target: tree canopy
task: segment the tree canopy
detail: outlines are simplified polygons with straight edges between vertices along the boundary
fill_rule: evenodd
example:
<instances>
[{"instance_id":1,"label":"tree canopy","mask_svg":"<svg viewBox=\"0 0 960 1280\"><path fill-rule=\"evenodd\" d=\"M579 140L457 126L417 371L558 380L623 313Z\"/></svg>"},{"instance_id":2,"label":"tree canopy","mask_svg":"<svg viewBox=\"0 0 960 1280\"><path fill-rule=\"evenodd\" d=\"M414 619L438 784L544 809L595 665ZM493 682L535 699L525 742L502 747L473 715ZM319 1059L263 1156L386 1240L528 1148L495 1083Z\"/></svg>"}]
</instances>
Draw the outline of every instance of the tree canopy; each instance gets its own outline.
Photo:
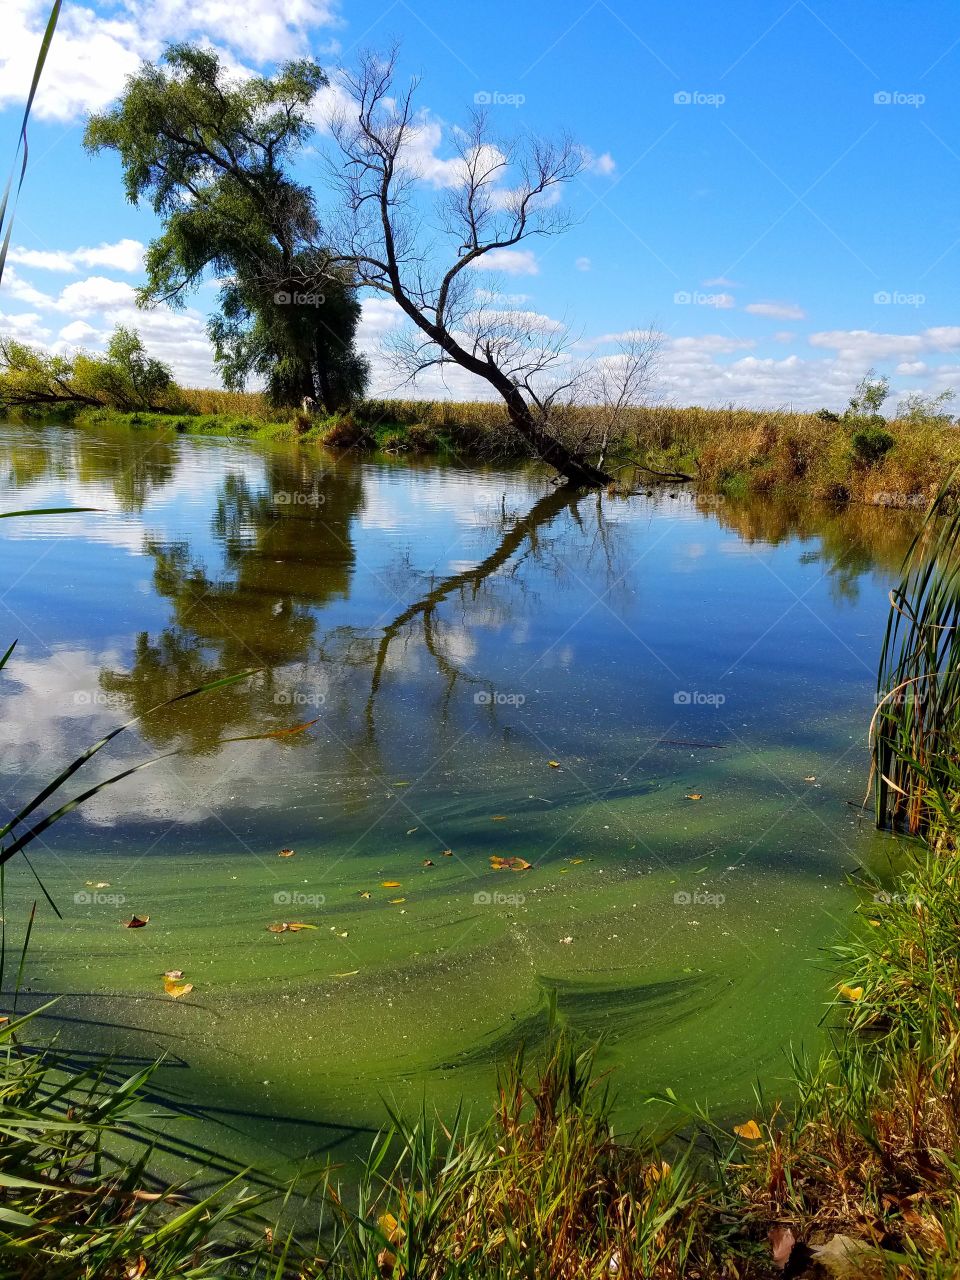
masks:
<instances>
[{"instance_id":1,"label":"tree canopy","mask_svg":"<svg viewBox=\"0 0 960 1280\"><path fill-rule=\"evenodd\" d=\"M142 306L165 302L179 307L206 277L220 282L220 312L209 321L216 359L227 385L239 390L252 373L262 375L276 404L293 404L308 395L332 411L364 391L367 363L353 348L360 311L349 270L329 270L312 192L292 177L288 168L313 131L308 109L327 78L319 65L309 59L285 63L274 76L232 80L215 53L185 44L167 49L159 65L147 64L129 79L119 102L87 124L85 144L89 151L114 150L120 156L128 200L148 203L163 221L163 231L149 246L146 258L147 281L138 295Z\"/></svg>"},{"instance_id":2,"label":"tree canopy","mask_svg":"<svg viewBox=\"0 0 960 1280\"><path fill-rule=\"evenodd\" d=\"M165 396L174 386L171 370L159 360L149 357L138 334L119 325L114 331L103 356L81 351L71 356L41 351L23 343L0 338L0 406L11 408L49 408L65 405L115 408L124 411L151 410L162 406Z\"/></svg>"}]
</instances>

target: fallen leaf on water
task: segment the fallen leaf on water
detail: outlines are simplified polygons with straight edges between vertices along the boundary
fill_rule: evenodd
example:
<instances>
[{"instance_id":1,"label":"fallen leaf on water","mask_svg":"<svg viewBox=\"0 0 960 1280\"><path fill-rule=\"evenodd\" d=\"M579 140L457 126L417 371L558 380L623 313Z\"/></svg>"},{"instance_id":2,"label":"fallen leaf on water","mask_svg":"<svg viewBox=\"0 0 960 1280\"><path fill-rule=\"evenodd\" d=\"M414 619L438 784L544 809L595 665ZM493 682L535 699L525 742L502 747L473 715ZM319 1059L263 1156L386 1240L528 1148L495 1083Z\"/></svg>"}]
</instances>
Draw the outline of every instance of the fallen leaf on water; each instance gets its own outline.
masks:
<instances>
[{"instance_id":1,"label":"fallen leaf on water","mask_svg":"<svg viewBox=\"0 0 960 1280\"><path fill-rule=\"evenodd\" d=\"M123 922L125 928L142 928L148 923L150 918L149 916L139 917L135 915L127 922Z\"/></svg>"},{"instance_id":2,"label":"fallen leaf on water","mask_svg":"<svg viewBox=\"0 0 960 1280\"><path fill-rule=\"evenodd\" d=\"M493 821L506 821L506 815L501 815L493 815L491 819Z\"/></svg>"},{"instance_id":3,"label":"fallen leaf on water","mask_svg":"<svg viewBox=\"0 0 960 1280\"><path fill-rule=\"evenodd\" d=\"M839 995L843 998L853 1002L859 1001L863 994L863 987L851 987L845 984L840 984L838 988Z\"/></svg>"},{"instance_id":4,"label":"fallen leaf on water","mask_svg":"<svg viewBox=\"0 0 960 1280\"><path fill-rule=\"evenodd\" d=\"M427 858L423 860L422 865L425 867L431 867L436 866L432 859Z\"/></svg>"},{"instance_id":5,"label":"fallen leaf on water","mask_svg":"<svg viewBox=\"0 0 960 1280\"><path fill-rule=\"evenodd\" d=\"M165 977L164 984L164 989L167 994L174 998L179 998L190 993L193 989L193 983L180 983Z\"/></svg>"},{"instance_id":6,"label":"fallen leaf on water","mask_svg":"<svg viewBox=\"0 0 960 1280\"><path fill-rule=\"evenodd\" d=\"M355 976L361 971L357 970L338 973L337 972L334 976L338 978L346 978L351 976Z\"/></svg>"},{"instance_id":7,"label":"fallen leaf on water","mask_svg":"<svg viewBox=\"0 0 960 1280\"><path fill-rule=\"evenodd\" d=\"M779 1270L785 1270L797 1241L793 1229L787 1226L774 1226L768 1233L768 1239L770 1244L773 1264Z\"/></svg>"},{"instance_id":8,"label":"fallen leaf on water","mask_svg":"<svg viewBox=\"0 0 960 1280\"><path fill-rule=\"evenodd\" d=\"M288 848L283 848L278 851L278 856L282 858L287 858L295 856L295 850Z\"/></svg>"},{"instance_id":9,"label":"fallen leaf on water","mask_svg":"<svg viewBox=\"0 0 960 1280\"><path fill-rule=\"evenodd\" d=\"M816 778L815 774L810 776L804 778L804 782L811 783L816 782Z\"/></svg>"},{"instance_id":10,"label":"fallen leaf on water","mask_svg":"<svg viewBox=\"0 0 960 1280\"><path fill-rule=\"evenodd\" d=\"M531 869L532 864L522 858L515 856L505 858L495 855L490 855L490 860L491 868L496 871L507 869L515 871L522 871Z\"/></svg>"},{"instance_id":11,"label":"fallen leaf on water","mask_svg":"<svg viewBox=\"0 0 960 1280\"><path fill-rule=\"evenodd\" d=\"M453 851L448 849L442 851L442 856L447 857L453 857Z\"/></svg>"},{"instance_id":12,"label":"fallen leaf on water","mask_svg":"<svg viewBox=\"0 0 960 1280\"><path fill-rule=\"evenodd\" d=\"M406 835L410 835L414 833L419 830L419 827L415 827L407 830Z\"/></svg>"},{"instance_id":13,"label":"fallen leaf on water","mask_svg":"<svg viewBox=\"0 0 960 1280\"><path fill-rule=\"evenodd\" d=\"M583 863L584 859L580 858L571 858L567 861L572 865L578 865Z\"/></svg>"},{"instance_id":14,"label":"fallen leaf on water","mask_svg":"<svg viewBox=\"0 0 960 1280\"><path fill-rule=\"evenodd\" d=\"M110 882L99 882L87 881L85 883L86 887L92 888L98 890L110 887Z\"/></svg>"},{"instance_id":15,"label":"fallen leaf on water","mask_svg":"<svg viewBox=\"0 0 960 1280\"><path fill-rule=\"evenodd\" d=\"M274 933L295 932L317 929L319 926L312 924L300 922L281 922L268 925L267 930Z\"/></svg>"},{"instance_id":16,"label":"fallen leaf on water","mask_svg":"<svg viewBox=\"0 0 960 1280\"><path fill-rule=\"evenodd\" d=\"M550 768L560 768L560 761L551 760L547 762Z\"/></svg>"},{"instance_id":17,"label":"fallen leaf on water","mask_svg":"<svg viewBox=\"0 0 960 1280\"><path fill-rule=\"evenodd\" d=\"M747 1140L754 1141L759 1140L762 1136L762 1132L756 1121L750 1120L743 1124L734 1126L734 1132L739 1136Z\"/></svg>"},{"instance_id":18,"label":"fallen leaf on water","mask_svg":"<svg viewBox=\"0 0 960 1280\"><path fill-rule=\"evenodd\" d=\"M404 903L407 899L404 897L400 897L389 900L391 905L398 905Z\"/></svg>"},{"instance_id":19,"label":"fallen leaf on water","mask_svg":"<svg viewBox=\"0 0 960 1280\"><path fill-rule=\"evenodd\" d=\"M360 891L358 896L362 899L366 900L370 899L372 895L370 891Z\"/></svg>"},{"instance_id":20,"label":"fallen leaf on water","mask_svg":"<svg viewBox=\"0 0 960 1280\"><path fill-rule=\"evenodd\" d=\"M391 784L395 787L406 787L411 784L407 781L398 781Z\"/></svg>"},{"instance_id":21,"label":"fallen leaf on water","mask_svg":"<svg viewBox=\"0 0 960 1280\"><path fill-rule=\"evenodd\" d=\"M182 979L184 976L184 970L175 969L163 973L162 977L165 979L174 980L174 981Z\"/></svg>"},{"instance_id":22,"label":"fallen leaf on water","mask_svg":"<svg viewBox=\"0 0 960 1280\"><path fill-rule=\"evenodd\" d=\"M389 880L381 882L381 887L386 888L394 888L401 887L401 882Z\"/></svg>"},{"instance_id":23,"label":"fallen leaf on water","mask_svg":"<svg viewBox=\"0 0 960 1280\"><path fill-rule=\"evenodd\" d=\"M690 793L685 796L686 799L693 801L698 801L703 798L701 793Z\"/></svg>"},{"instance_id":24,"label":"fallen leaf on water","mask_svg":"<svg viewBox=\"0 0 960 1280\"><path fill-rule=\"evenodd\" d=\"M573 940L572 936L568 936L560 939L559 938L559 942L564 945L570 945Z\"/></svg>"}]
</instances>

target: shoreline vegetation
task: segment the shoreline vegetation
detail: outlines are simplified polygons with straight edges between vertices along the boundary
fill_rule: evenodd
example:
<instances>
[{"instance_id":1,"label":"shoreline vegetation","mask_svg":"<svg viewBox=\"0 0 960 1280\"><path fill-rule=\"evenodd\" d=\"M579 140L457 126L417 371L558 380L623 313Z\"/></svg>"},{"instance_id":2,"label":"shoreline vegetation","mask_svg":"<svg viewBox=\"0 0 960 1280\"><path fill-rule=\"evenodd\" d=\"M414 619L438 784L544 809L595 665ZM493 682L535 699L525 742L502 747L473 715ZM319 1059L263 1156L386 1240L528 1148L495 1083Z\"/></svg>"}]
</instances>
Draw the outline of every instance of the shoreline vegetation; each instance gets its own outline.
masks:
<instances>
[{"instance_id":1,"label":"shoreline vegetation","mask_svg":"<svg viewBox=\"0 0 960 1280\"><path fill-rule=\"evenodd\" d=\"M907 412L889 420L843 414L656 405L622 410L609 443L610 466L615 470L614 492L629 493L653 478L697 482L702 488L732 496L799 493L820 500L910 509L925 509L960 462L960 430L948 417L932 412ZM155 410L124 411L113 407L67 406L53 411L11 410L11 416L69 421L81 426L121 426L227 438L323 445L328 449L411 457L430 456L491 465L535 460L510 426L504 410L494 402L366 400L342 414L323 416L272 409L264 396L254 393L177 389ZM572 411L565 431L574 437L593 414L587 407Z\"/></svg>"},{"instance_id":2,"label":"shoreline vegetation","mask_svg":"<svg viewBox=\"0 0 960 1280\"><path fill-rule=\"evenodd\" d=\"M853 882L858 902L845 940L834 945L824 990L828 1045L817 1057L787 1049L786 1104L758 1084L755 1101L730 1129L670 1092L652 1098L648 1129L622 1139L610 1127L616 1080L597 1071L595 1045L575 1036L551 1014L552 1040L542 1059L504 1064L489 1117L386 1114L384 1130L359 1168L306 1168L292 1186L272 1188L246 1170L229 1179L200 1165L191 1184L167 1187L153 1167L151 1138L139 1121L157 1117L146 1070L124 1081L105 1062L81 1067L32 1042L29 1014L0 1022L0 1275L71 1280L146 1280L172 1276L320 1280L601 1280L608 1277L707 1280L771 1277L889 1277L943 1280L960 1275L960 783L954 684L932 678L956 646L954 621L960 614L960 580L954 543L941 526L946 485L913 543L891 603L891 626L877 678L882 692L873 737L876 799L882 811L892 775L909 798L910 821L890 830L890 874L881 881L860 872ZM924 698L900 696L923 678Z\"/></svg>"}]
</instances>

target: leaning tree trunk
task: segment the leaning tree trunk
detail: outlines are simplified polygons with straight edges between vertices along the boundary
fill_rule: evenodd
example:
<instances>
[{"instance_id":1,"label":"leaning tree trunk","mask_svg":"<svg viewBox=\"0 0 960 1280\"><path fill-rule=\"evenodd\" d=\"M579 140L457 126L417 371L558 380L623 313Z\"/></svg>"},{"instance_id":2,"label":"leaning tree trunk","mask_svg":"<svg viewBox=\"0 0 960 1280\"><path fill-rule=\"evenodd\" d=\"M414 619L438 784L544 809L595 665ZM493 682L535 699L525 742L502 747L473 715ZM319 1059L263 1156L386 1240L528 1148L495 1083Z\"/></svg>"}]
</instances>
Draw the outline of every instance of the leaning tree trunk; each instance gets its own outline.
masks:
<instances>
[{"instance_id":1,"label":"leaning tree trunk","mask_svg":"<svg viewBox=\"0 0 960 1280\"><path fill-rule=\"evenodd\" d=\"M599 466L594 465L581 455L574 453L537 423L519 392L515 392L506 398L508 415L514 427L528 442L543 461L557 470L569 484L580 487L596 487L609 484L614 478Z\"/></svg>"}]
</instances>

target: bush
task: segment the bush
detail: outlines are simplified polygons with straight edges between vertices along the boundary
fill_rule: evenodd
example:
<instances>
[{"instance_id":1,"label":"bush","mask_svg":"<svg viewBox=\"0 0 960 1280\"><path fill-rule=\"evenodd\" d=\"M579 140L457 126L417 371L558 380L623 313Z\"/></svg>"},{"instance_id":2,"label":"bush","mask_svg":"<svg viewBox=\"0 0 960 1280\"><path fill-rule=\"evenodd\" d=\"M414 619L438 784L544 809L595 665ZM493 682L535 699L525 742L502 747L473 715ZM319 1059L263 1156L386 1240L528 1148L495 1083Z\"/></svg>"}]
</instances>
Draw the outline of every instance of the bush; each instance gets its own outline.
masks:
<instances>
[{"instance_id":1,"label":"bush","mask_svg":"<svg viewBox=\"0 0 960 1280\"><path fill-rule=\"evenodd\" d=\"M880 462L889 451L897 443L895 437L888 431L882 428L870 425L854 432L851 441L855 459L858 463L870 466Z\"/></svg>"}]
</instances>

